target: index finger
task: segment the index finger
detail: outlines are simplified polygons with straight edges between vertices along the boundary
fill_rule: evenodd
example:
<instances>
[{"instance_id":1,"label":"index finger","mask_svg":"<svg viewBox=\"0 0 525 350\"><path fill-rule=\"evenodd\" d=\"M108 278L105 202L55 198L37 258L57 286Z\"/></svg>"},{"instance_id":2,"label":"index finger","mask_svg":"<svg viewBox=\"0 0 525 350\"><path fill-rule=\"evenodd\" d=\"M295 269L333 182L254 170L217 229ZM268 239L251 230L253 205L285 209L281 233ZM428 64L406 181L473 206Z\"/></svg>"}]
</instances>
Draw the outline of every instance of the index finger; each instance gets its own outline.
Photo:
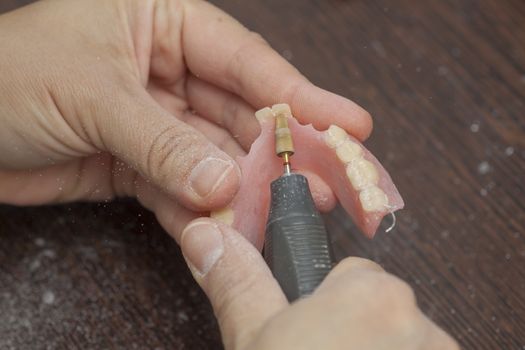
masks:
<instances>
[{"instance_id":1,"label":"index finger","mask_svg":"<svg viewBox=\"0 0 525 350\"><path fill-rule=\"evenodd\" d=\"M326 129L332 124L336 124L345 129L354 136L362 140L368 137L372 128L372 121L368 112L350 100L327 91L312 84L295 68L269 46L258 34L251 32L233 18L214 6L204 1L191 1L185 9L183 29L183 48L187 66L194 75L200 78L239 95L256 109L279 103L288 103L296 117L304 124L312 123L317 129Z\"/></svg>"}]
</instances>

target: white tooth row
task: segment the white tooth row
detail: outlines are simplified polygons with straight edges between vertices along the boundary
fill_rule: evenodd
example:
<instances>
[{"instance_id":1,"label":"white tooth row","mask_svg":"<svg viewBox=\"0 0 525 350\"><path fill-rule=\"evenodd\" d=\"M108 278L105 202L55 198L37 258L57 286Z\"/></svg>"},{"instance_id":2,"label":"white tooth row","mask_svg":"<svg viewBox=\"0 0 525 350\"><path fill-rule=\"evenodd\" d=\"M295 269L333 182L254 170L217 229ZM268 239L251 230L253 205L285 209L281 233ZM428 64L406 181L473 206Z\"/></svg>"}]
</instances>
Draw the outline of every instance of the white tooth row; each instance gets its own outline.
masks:
<instances>
[{"instance_id":1,"label":"white tooth row","mask_svg":"<svg viewBox=\"0 0 525 350\"><path fill-rule=\"evenodd\" d=\"M379 174L374 164L363 158L363 151L360 145L350 140L345 131L341 128L335 125L331 125L324 133L325 141L330 148L334 149L339 160L346 165L346 173L348 178L355 190L359 191L359 199L364 210L369 212L378 211L384 211L388 206L388 196L377 186L379 179Z\"/></svg>"}]
</instances>

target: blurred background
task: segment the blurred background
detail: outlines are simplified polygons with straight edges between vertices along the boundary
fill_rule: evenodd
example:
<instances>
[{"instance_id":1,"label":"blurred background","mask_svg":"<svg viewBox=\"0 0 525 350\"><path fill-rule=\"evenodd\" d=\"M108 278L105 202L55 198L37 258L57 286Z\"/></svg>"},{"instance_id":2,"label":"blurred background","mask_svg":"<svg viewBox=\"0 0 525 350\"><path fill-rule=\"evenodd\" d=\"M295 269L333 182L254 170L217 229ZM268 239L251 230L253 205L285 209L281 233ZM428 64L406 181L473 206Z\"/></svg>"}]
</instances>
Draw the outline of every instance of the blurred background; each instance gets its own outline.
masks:
<instances>
[{"instance_id":1,"label":"blurred background","mask_svg":"<svg viewBox=\"0 0 525 350\"><path fill-rule=\"evenodd\" d=\"M375 130L366 144L390 173L406 203L393 233L379 233L373 241L361 237L346 215L339 209L326 217L337 256L355 255L373 259L408 282L414 288L423 311L458 340L464 349L525 349L525 2L521 0L446 0L440 1L388 0L251 0L213 0L214 3L263 36L314 83L357 101L374 116ZM111 203L67 205L36 208L0 207L0 349L221 349L219 333L209 304L189 274L176 244L164 233L152 215L130 199ZM30 1L1 0L0 11L9 11Z\"/></svg>"}]
</instances>

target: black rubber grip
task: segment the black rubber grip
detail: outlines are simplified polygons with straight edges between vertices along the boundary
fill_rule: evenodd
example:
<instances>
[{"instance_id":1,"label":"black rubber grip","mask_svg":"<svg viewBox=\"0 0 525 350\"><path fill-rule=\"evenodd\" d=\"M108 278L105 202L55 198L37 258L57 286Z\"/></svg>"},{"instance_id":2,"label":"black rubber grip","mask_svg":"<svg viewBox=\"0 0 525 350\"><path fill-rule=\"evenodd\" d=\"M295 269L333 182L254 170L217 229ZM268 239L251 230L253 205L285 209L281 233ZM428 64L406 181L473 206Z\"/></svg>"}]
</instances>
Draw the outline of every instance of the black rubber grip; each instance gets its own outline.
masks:
<instances>
[{"instance_id":1,"label":"black rubber grip","mask_svg":"<svg viewBox=\"0 0 525 350\"><path fill-rule=\"evenodd\" d=\"M270 211L266 228L265 247L265 259L288 299L292 301L312 293L330 271L332 266L332 256L327 232L321 216L316 208L310 192L307 179L297 173L283 176L271 183L271 202Z\"/></svg>"}]
</instances>

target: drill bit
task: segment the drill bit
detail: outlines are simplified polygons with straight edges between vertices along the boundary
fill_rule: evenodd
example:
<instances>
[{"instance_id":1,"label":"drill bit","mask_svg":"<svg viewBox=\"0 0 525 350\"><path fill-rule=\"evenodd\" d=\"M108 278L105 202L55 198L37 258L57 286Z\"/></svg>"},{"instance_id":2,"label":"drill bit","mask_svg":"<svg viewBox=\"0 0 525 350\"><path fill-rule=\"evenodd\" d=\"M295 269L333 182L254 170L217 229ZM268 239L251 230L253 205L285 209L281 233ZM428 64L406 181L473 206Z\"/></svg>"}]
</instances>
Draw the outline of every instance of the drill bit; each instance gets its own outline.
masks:
<instances>
[{"instance_id":1,"label":"drill bit","mask_svg":"<svg viewBox=\"0 0 525 350\"><path fill-rule=\"evenodd\" d=\"M288 115L292 116L289 111L285 110L280 110L276 116L275 138L275 142L276 154L283 159L284 170L284 174L287 175L291 174L291 169L290 158L294 153L294 149L292 137L291 132L288 126Z\"/></svg>"}]
</instances>

